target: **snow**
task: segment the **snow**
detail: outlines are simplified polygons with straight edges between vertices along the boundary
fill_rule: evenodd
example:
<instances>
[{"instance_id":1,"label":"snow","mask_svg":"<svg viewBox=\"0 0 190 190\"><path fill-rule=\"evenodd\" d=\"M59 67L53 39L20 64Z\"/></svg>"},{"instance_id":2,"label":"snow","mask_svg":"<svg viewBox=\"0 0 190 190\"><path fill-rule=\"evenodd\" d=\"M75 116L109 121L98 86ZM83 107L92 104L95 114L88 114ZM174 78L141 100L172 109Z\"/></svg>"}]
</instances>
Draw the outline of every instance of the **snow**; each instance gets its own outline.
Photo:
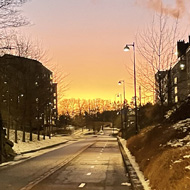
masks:
<instances>
[{"instance_id":1,"label":"snow","mask_svg":"<svg viewBox=\"0 0 190 190\"><path fill-rule=\"evenodd\" d=\"M127 147L126 146L126 140L120 138L120 142L121 142L126 153L129 160L137 175L140 181L144 188L144 190L149 190L151 189L149 185L149 181L147 180L146 182L144 176L142 172L143 171L140 171L139 167L135 160L135 157L131 155L131 153Z\"/></svg>"},{"instance_id":2,"label":"snow","mask_svg":"<svg viewBox=\"0 0 190 190\"><path fill-rule=\"evenodd\" d=\"M188 166L187 166L184 168L190 170L190 165Z\"/></svg>"},{"instance_id":3,"label":"snow","mask_svg":"<svg viewBox=\"0 0 190 190\"><path fill-rule=\"evenodd\" d=\"M180 130L184 132L186 132L189 127L190 129L190 118L186 118L188 119L182 120L172 126L175 130Z\"/></svg>"},{"instance_id":4,"label":"snow","mask_svg":"<svg viewBox=\"0 0 190 190\"><path fill-rule=\"evenodd\" d=\"M80 137L88 131L86 130L76 130L72 135L68 136L60 136L62 135L52 136L50 140L49 137L46 136L45 140L43 140L43 136L40 136L40 141L37 140L37 135L35 134L33 134L33 141L29 141L29 133L26 133L26 142L22 142L22 131L19 131L17 132L18 136L18 143L14 143L14 148L13 146L14 151L18 154L16 155L13 161L11 161L0 164L0 167L3 167L9 165L14 165L24 161L40 155L53 150L66 146L75 142L77 138L79 140L80 140L79 137ZM15 134L14 130L10 130L10 137L9 139L14 142L14 138ZM42 149L48 146L48 147L53 145L57 145L57 146L50 148L46 149ZM34 150L39 150L40 148L40 151L36 151ZM64 143L65 141L65 145Z\"/></svg>"},{"instance_id":5,"label":"snow","mask_svg":"<svg viewBox=\"0 0 190 190\"><path fill-rule=\"evenodd\" d=\"M190 118L187 118L187 119L179 121L178 123L174 124L171 128L175 129L176 130L180 132L178 133L184 133L185 137L181 139L175 139L171 140L165 144L168 146L175 147L177 147L190 146L190 132L189 134L190 128Z\"/></svg>"},{"instance_id":6,"label":"snow","mask_svg":"<svg viewBox=\"0 0 190 190\"><path fill-rule=\"evenodd\" d=\"M86 130L76 130L72 135L68 136L63 136L59 135L55 136L52 136L50 140L48 136L46 136L45 140L43 140L43 136L40 136L40 140L41 141L37 140L37 135L35 134L33 134L33 140L31 141L29 141L29 133L26 132L26 142L22 142L22 131L18 131L17 133L18 143L14 143L14 145L13 149L17 154L14 159L13 161L7 162L0 164L0 166L13 165L21 162L27 159L29 159L33 157L38 156L52 150L54 150L61 147L66 146L75 142L76 138L78 138L82 135L88 131ZM9 138L13 143L14 141L15 134L14 130L11 130L10 128L10 138ZM50 148L46 149L44 148L48 147L53 145L57 145L57 146ZM36 151L39 150L41 151Z\"/></svg>"},{"instance_id":7,"label":"snow","mask_svg":"<svg viewBox=\"0 0 190 190\"><path fill-rule=\"evenodd\" d=\"M43 136L40 136L40 140L41 141L37 140L37 135L35 134L33 134L33 140L31 141L29 141L29 133L26 133L26 142L22 142L22 131L18 131L17 134L18 134L17 139L18 137L18 142L14 144L13 150L18 154L20 154L24 152L26 152L43 148L49 146L54 145L59 143L63 143L66 142L71 139L82 134L82 133L86 131L76 130L73 135L69 136L52 136L50 139L47 135L44 141L43 138ZM14 130L10 130L10 137L9 139L13 142L14 142L14 138L15 134Z\"/></svg>"},{"instance_id":8,"label":"snow","mask_svg":"<svg viewBox=\"0 0 190 190\"><path fill-rule=\"evenodd\" d=\"M180 147L184 146L183 142L179 142L178 143L179 139L177 139L173 140L171 142L171 140L168 142L167 143L168 146L175 147Z\"/></svg>"},{"instance_id":9,"label":"snow","mask_svg":"<svg viewBox=\"0 0 190 190\"><path fill-rule=\"evenodd\" d=\"M176 111L177 110L173 109L171 110L170 110L166 113L165 118L168 119L172 114L172 113Z\"/></svg>"},{"instance_id":10,"label":"snow","mask_svg":"<svg viewBox=\"0 0 190 190\"><path fill-rule=\"evenodd\" d=\"M180 163L184 160L180 159L178 160L177 160L172 163L176 164L174 163Z\"/></svg>"},{"instance_id":11,"label":"snow","mask_svg":"<svg viewBox=\"0 0 190 190\"><path fill-rule=\"evenodd\" d=\"M182 157L184 158L190 158L190 155L186 155L184 156Z\"/></svg>"}]
</instances>

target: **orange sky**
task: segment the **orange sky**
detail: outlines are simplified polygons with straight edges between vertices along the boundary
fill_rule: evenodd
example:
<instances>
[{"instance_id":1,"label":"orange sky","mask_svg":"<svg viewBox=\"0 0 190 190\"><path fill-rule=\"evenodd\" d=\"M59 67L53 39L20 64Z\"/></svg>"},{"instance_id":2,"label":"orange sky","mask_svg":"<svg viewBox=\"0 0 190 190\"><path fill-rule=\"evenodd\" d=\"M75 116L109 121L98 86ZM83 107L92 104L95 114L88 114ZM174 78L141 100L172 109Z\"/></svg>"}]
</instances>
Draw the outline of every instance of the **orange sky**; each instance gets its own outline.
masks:
<instances>
[{"instance_id":1,"label":"orange sky","mask_svg":"<svg viewBox=\"0 0 190 190\"><path fill-rule=\"evenodd\" d=\"M39 0L32 0L23 7L24 13L32 22L32 25L21 29L28 35L35 39L42 41L43 45L48 52L51 59L48 65L52 65L53 71L60 71L64 74L70 75L62 82L69 83L69 88L65 93L65 98L81 98L90 99L95 98L110 99L114 100L117 93L122 93L122 87L117 85L117 82L123 78L126 82L126 96L129 101L134 94L133 87L133 80L127 71L126 66L133 68L133 61L132 52L123 52L123 48L126 43L132 43L135 39L135 35L138 30L146 26L152 17L154 8L149 6L144 3L145 6L137 5L134 0ZM185 14L181 19L188 27L190 17L187 9ZM175 8L175 0L165 0L163 5L169 5Z\"/></svg>"}]
</instances>

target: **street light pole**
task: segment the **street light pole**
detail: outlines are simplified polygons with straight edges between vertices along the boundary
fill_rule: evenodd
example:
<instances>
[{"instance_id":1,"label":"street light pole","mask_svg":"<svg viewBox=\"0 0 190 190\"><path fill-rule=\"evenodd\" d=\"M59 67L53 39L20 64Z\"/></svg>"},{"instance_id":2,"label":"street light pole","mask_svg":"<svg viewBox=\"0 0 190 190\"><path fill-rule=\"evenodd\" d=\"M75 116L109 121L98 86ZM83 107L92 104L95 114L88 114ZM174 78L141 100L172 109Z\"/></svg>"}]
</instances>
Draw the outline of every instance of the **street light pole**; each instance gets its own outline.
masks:
<instances>
[{"instance_id":1,"label":"street light pole","mask_svg":"<svg viewBox=\"0 0 190 190\"><path fill-rule=\"evenodd\" d=\"M120 104L120 108L121 122L121 130L123 127L123 123L122 110L122 94L119 93L118 95L120 98L121 106Z\"/></svg>"},{"instance_id":2,"label":"street light pole","mask_svg":"<svg viewBox=\"0 0 190 190\"><path fill-rule=\"evenodd\" d=\"M136 66L135 51L135 44L134 42L131 44L126 44L125 49L124 47L124 51L128 51L130 50L129 46L132 46L133 48L134 63L134 93L135 107L135 123L136 135L139 131L138 127L138 123L137 108L136 93Z\"/></svg>"},{"instance_id":3,"label":"street light pole","mask_svg":"<svg viewBox=\"0 0 190 190\"><path fill-rule=\"evenodd\" d=\"M126 113L126 107L125 92L125 81L124 80L120 80L118 83L119 85L123 84L123 94L124 100L123 105L124 115L123 128L124 132L123 136L125 139L126 135L127 124Z\"/></svg>"}]
</instances>

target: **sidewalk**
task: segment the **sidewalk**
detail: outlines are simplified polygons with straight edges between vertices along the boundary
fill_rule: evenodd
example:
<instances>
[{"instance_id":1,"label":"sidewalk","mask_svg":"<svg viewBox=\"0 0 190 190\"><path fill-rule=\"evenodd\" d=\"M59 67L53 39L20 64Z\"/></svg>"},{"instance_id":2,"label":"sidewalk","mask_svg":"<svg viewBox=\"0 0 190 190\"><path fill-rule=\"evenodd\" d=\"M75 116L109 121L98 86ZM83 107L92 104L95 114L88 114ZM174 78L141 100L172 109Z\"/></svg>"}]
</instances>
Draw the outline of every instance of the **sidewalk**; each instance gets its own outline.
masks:
<instances>
[{"instance_id":1,"label":"sidewalk","mask_svg":"<svg viewBox=\"0 0 190 190\"><path fill-rule=\"evenodd\" d=\"M34 152L39 150L51 147L61 144L63 144L78 137L79 137L85 133L87 131L77 130L71 135L67 136L58 135L54 136L53 135L50 139L48 136L46 136L44 141L43 136L40 136L40 141L37 140L37 135L35 134L33 134L33 140L31 141L29 141L29 133L26 133L26 142L22 142L22 132L20 131L18 131L18 143L14 143L14 148L13 146L14 151L18 154L22 154L30 152ZM14 142L14 131L11 131L10 134L10 140Z\"/></svg>"},{"instance_id":2,"label":"sidewalk","mask_svg":"<svg viewBox=\"0 0 190 190\"><path fill-rule=\"evenodd\" d=\"M35 134L33 134L33 140L31 141L29 141L29 133L26 133L26 142L22 142L22 132L20 131L18 131L18 143L14 143L13 150L16 152L17 156L16 155L13 161L11 161L2 163L0 166L1 167L9 165L13 165L23 161L24 160L31 158L49 151L50 148L58 148L59 145L62 145L70 141L75 141L78 139L82 138L83 136L87 131L85 130L76 130L73 134L68 136L64 136L60 135L52 136L50 140L48 136L47 135L44 141L43 136L40 136L40 141L37 140L37 135ZM10 140L14 142L14 132L12 129L10 132Z\"/></svg>"}]
</instances>

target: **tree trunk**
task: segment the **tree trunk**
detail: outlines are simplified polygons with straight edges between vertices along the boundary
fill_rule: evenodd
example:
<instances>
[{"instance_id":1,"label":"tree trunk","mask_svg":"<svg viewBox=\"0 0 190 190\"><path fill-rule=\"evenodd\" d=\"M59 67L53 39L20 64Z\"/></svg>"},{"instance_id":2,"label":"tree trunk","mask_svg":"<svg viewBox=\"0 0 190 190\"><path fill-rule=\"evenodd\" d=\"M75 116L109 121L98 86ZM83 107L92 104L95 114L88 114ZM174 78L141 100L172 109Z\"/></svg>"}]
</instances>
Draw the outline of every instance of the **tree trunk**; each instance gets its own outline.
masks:
<instances>
[{"instance_id":1,"label":"tree trunk","mask_svg":"<svg viewBox=\"0 0 190 190\"><path fill-rule=\"evenodd\" d=\"M16 144L18 139L17 136L17 127L18 123L16 121L15 128L15 142Z\"/></svg>"},{"instance_id":2,"label":"tree trunk","mask_svg":"<svg viewBox=\"0 0 190 190\"><path fill-rule=\"evenodd\" d=\"M46 130L46 128L44 124L43 126L43 140L45 140Z\"/></svg>"},{"instance_id":3,"label":"tree trunk","mask_svg":"<svg viewBox=\"0 0 190 190\"><path fill-rule=\"evenodd\" d=\"M23 133L22 142L25 142L25 125L23 125Z\"/></svg>"},{"instance_id":4,"label":"tree trunk","mask_svg":"<svg viewBox=\"0 0 190 190\"><path fill-rule=\"evenodd\" d=\"M32 141L32 122L30 120L29 124L30 122L30 139L28 140Z\"/></svg>"},{"instance_id":5,"label":"tree trunk","mask_svg":"<svg viewBox=\"0 0 190 190\"><path fill-rule=\"evenodd\" d=\"M160 70L158 74L159 80L159 94L161 109L160 108L161 119L165 118L164 117L164 109L163 108L164 104L163 106L164 101L163 97L162 84Z\"/></svg>"},{"instance_id":6,"label":"tree trunk","mask_svg":"<svg viewBox=\"0 0 190 190\"><path fill-rule=\"evenodd\" d=\"M39 142L40 140L40 124L38 119L37 133L37 138Z\"/></svg>"}]
</instances>

